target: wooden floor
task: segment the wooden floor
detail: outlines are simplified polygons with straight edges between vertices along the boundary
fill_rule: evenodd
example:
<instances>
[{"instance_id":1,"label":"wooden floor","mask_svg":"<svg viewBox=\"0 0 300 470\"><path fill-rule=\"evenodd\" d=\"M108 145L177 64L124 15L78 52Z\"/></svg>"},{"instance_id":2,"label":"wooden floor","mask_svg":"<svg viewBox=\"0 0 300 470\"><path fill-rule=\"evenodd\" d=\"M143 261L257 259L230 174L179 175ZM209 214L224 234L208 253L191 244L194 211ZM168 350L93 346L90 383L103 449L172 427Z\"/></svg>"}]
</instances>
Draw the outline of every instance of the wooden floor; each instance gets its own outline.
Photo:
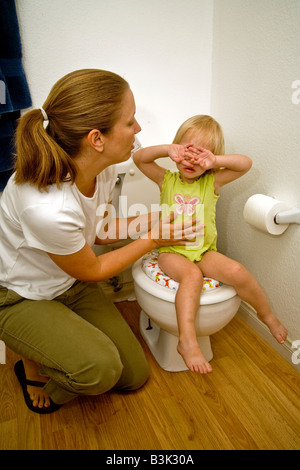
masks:
<instances>
[{"instance_id":1,"label":"wooden floor","mask_svg":"<svg viewBox=\"0 0 300 470\"><path fill-rule=\"evenodd\" d=\"M134 450L269 449L280 449L291 450L300 448L300 375L248 326L237 316L227 327L212 338L214 354L212 375L202 376L191 372L169 373L159 368L139 334L138 327L139 306L135 302L122 302L117 305L142 343L150 363L151 377L145 386L136 392L125 394L110 392L101 396L76 399L64 406L54 414L41 416L30 411L24 403L22 393L13 372L13 366L19 356L7 349L6 365L0 365L0 450L49 450L53 449L68 450L75 449Z\"/></svg>"}]
</instances>

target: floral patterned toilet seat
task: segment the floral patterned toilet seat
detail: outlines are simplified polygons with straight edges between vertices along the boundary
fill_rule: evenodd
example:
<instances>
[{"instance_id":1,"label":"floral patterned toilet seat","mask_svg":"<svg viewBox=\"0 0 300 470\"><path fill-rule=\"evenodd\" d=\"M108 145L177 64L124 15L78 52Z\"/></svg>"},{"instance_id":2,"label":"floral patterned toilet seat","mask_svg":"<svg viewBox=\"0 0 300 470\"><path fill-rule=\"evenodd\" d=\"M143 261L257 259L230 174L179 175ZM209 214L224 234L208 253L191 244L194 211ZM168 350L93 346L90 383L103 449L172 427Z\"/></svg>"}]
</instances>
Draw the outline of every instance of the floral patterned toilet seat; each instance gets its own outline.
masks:
<instances>
[{"instance_id":1,"label":"floral patterned toilet seat","mask_svg":"<svg viewBox=\"0 0 300 470\"><path fill-rule=\"evenodd\" d=\"M158 253L155 249L145 255L142 259L142 269L145 274L152 280L158 284L169 289L177 291L179 283L169 277L160 270L157 259L158 259ZM204 279L202 291L209 292L218 288L222 286L222 283L214 279L205 277Z\"/></svg>"}]
</instances>

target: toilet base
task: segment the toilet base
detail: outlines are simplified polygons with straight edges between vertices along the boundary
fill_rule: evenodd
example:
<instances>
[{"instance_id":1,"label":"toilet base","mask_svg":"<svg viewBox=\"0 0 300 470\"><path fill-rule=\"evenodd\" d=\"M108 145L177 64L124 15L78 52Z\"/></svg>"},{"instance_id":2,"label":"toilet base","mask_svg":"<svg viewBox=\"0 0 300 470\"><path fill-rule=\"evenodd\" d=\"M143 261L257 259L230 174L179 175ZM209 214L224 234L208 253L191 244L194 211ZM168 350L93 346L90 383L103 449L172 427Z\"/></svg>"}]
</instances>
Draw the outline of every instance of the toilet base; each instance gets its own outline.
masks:
<instances>
[{"instance_id":1,"label":"toilet base","mask_svg":"<svg viewBox=\"0 0 300 470\"><path fill-rule=\"evenodd\" d=\"M178 337L163 330L145 314L143 309L140 314L140 331L152 354L161 368L167 371L174 372L189 370L182 357L177 351ZM202 336L197 338L199 346L207 361L210 361L213 357L209 336ZM149 328L149 319L151 325Z\"/></svg>"}]
</instances>

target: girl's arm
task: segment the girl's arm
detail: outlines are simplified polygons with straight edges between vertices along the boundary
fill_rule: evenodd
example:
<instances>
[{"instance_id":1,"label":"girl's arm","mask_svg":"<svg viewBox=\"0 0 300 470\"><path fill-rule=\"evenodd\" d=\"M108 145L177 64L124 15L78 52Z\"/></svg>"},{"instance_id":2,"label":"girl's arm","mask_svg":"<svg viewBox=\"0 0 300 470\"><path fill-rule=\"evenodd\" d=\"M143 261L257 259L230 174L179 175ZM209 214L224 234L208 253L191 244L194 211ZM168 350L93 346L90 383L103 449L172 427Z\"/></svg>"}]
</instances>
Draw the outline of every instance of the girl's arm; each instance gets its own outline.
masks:
<instances>
[{"instance_id":1,"label":"girl's arm","mask_svg":"<svg viewBox=\"0 0 300 470\"><path fill-rule=\"evenodd\" d=\"M158 165L155 160L159 158L169 157L176 162L182 162L184 161L187 166L192 166L188 159L195 157L194 149L190 144L184 145L170 144L172 145L160 145L143 148L134 153L133 159L138 168L148 177L156 183L161 188L166 169Z\"/></svg>"},{"instance_id":2,"label":"girl's arm","mask_svg":"<svg viewBox=\"0 0 300 470\"><path fill-rule=\"evenodd\" d=\"M252 165L252 160L247 156L240 154L218 155L214 155L209 150L198 147L196 148L200 153L194 161L196 163L206 170L213 169L215 174L215 192L218 194L222 186L229 183L242 176L249 171Z\"/></svg>"},{"instance_id":3,"label":"girl's arm","mask_svg":"<svg viewBox=\"0 0 300 470\"><path fill-rule=\"evenodd\" d=\"M215 168L218 168L215 172L215 192L218 194L222 186L231 182L247 173L250 169L252 165L252 160L248 157L244 155L238 154L232 155L224 155L216 156Z\"/></svg>"},{"instance_id":4,"label":"girl's arm","mask_svg":"<svg viewBox=\"0 0 300 470\"><path fill-rule=\"evenodd\" d=\"M143 148L139 150L134 153L133 158L134 162L139 169L149 178L157 184L161 188L161 187L166 169L158 165L155 160L159 158L168 157L169 155L169 145L160 145L158 146L154 146Z\"/></svg>"}]
</instances>

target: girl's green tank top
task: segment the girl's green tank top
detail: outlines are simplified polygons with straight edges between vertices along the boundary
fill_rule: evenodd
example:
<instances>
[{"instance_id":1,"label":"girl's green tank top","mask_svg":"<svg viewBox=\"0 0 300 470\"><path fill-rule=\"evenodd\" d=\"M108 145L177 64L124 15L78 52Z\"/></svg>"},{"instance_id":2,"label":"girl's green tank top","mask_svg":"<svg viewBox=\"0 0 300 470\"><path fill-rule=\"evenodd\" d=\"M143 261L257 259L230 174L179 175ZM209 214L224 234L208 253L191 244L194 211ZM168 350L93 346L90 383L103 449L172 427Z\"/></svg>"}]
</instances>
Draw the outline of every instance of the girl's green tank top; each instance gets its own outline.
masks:
<instances>
[{"instance_id":1,"label":"girl's green tank top","mask_svg":"<svg viewBox=\"0 0 300 470\"><path fill-rule=\"evenodd\" d=\"M162 215L162 219L174 211L176 216L174 223L183 222L192 218L200 219L200 223L205 225L204 229L204 236L197 238L197 246L183 246L177 245L166 247L159 247L158 252L168 252L181 254L192 261L200 261L205 252L211 250L217 250L216 243L217 243L216 216L216 206L219 196L214 193L214 172L205 173L196 181L190 184L182 181L179 172L173 172L166 170L164 177L160 199Z\"/></svg>"}]
</instances>

